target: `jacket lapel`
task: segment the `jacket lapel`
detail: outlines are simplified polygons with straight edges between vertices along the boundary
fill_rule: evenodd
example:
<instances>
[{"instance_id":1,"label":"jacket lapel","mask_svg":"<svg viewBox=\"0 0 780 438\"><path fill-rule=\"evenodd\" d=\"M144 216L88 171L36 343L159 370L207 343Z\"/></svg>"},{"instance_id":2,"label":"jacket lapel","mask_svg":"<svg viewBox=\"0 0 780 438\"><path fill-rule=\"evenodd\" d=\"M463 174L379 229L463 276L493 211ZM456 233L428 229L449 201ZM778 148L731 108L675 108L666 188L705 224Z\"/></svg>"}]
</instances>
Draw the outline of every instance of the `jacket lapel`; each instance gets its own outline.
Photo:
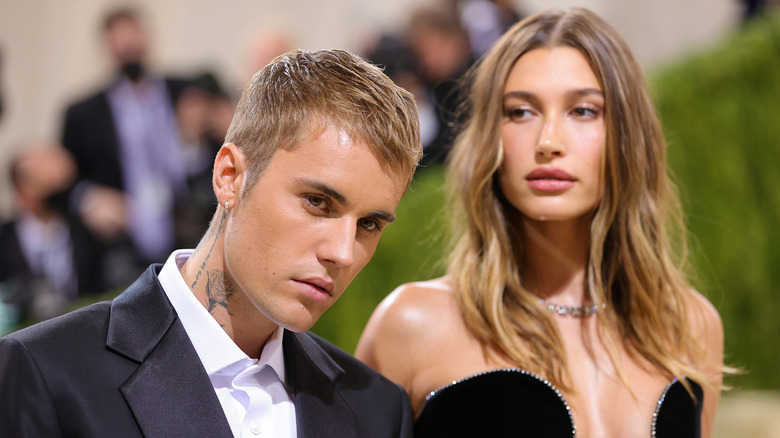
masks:
<instances>
[{"instance_id":1,"label":"jacket lapel","mask_svg":"<svg viewBox=\"0 0 780 438\"><path fill-rule=\"evenodd\" d=\"M356 415L343 397L336 384L336 379L345 372L330 356L305 333L301 334L285 331L283 345L288 383L293 389L298 437L318 437L322 436L357 437L359 433Z\"/></svg>"},{"instance_id":2,"label":"jacket lapel","mask_svg":"<svg viewBox=\"0 0 780 438\"><path fill-rule=\"evenodd\" d=\"M181 435L219 437L232 435L220 404L207 375L185 331L157 279L160 265L151 267L132 285L112 303L107 342L107 348L139 363L139 367L124 383L120 389L140 428L146 437Z\"/></svg>"}]
</instances>

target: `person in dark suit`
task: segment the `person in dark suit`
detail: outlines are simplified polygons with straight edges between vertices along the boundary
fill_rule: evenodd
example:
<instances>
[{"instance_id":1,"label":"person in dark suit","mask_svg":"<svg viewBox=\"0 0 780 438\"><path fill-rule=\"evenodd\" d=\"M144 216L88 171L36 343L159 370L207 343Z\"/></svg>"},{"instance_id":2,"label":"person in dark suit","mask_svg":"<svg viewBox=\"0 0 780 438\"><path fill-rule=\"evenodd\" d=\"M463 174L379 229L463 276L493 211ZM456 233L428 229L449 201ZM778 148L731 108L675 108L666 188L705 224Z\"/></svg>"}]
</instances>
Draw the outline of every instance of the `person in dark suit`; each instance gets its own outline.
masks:
<instances>
[{"instance_id":1,"label":"person in dark suit","mask_svg":"<svg viewBox=\"0 0 780 438\"><path fill-rule=\"evenodd\" d=\"M148 263L162 261L174 247L174 224L173 213L176 202L186 196L186 171L182 145L175 115L175 105L182 92L190 84L189 80L163 77L147 68L147 55L149 43L139 12L132 9L121 8L110 12L104 18L102 32L106 48L116 72L114 78L106 87L68 107L64 117L62 143L75 157L79 174L77 186L72 201L93 234L109 244L112 250L108 255L129 268L111 275L113 283L126 285L141 272Z\"/></svg>"},{"instance_id":2,"label":"person in dark suit","mask_svg":"<svg viewBox=\"0 0 780 438\"><path fill-rule=\"evenodd\" d=\"M79 220L68 212L67 195L72 186L76 172L72 157L61 146L34 141L26 143L12 159L9 167L17 210L12 220L0 225L0 299L13 314L6 323L10 325L44 320L63 313L76 298L103 291L99 268L101 252L100 245L94 241Z\"/></svg>"},{"instance_id":3,"label":"person in dark suit","mask_svg":"<svg viewBox=\"0 0 780 438\"><path fill-rule=\"evenodd\" d=\"M213 169L213 190L219 202L207 232L194 250L175 250L164 265L153 265L114 301L98 303L0 338L0 436L169 437L181 436L370 437L411 436L411 412L406 392L337 347L307 332L371 258L383 229L393 221L395 209L411 180L422 153L414 98L387 78L378 68L342 50L296 51L280 56L253 77L246 87Z\"/></svg>"}]
</instances>

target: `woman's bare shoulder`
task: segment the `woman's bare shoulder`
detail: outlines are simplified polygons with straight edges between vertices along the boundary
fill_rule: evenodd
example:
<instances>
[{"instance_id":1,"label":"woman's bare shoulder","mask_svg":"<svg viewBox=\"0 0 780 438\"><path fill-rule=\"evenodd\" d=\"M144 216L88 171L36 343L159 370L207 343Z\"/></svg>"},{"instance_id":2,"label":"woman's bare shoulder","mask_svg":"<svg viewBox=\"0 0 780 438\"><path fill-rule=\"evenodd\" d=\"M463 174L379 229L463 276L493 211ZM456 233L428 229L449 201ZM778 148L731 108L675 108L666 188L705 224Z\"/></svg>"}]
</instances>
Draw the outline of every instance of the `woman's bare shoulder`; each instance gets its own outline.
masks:
<instances>
[{"instance_id":1,"label":"woman's bare shoulder","mask_svg":"<svg viewBox=\"0 0 780 438\"><path fill-rule=\"evenodd\" d=\"M370 318L367 330L373 325L375 329L390 332L397 336L403 336L416 337L425 333L436 327L440 327L443 319L447 319L457 314L457 306L454 295L445 276L437 279L428 281L407 283L400 286L390 293L377 307Z\"/></svg>"},{"instance_id":2,"label":"woman's bare shoulder","mask_svg":"<svg viewBox=\"0 0 780 438\"><path fill-rule=\"evenodd\" d=\"M685 296L688 315L693 335L697 337L706 337L708 343L713 341L718 342L722 342L723 334L723 326L719 313L713 304L703 295L698 291L691 288Z\"/></svg>"},{"instance_id":3,"label":"woman's bare shoulder","mask_svg":"<svg viewBox=\"0 0 780 438\"><path fill-rule=\"evenodd\" d=\"M715 389L715 393L709 394L710 399L717 404L717 390L722 384L724 357L724 334L722 321L716 308L708 299L696 290L691 289L686 297L688 317L692 337L699 342L702 349L701 356L693 358L697 367L710 381L710 390Z\"/></svg>"},{"instance_id":4,"label":"woman's bare shoulder","mask_svg":"<svg viewBox=\"0 0 780 438\"><path fill-rule=\"evenodd\" d=\"M423 356L424 351L437 343L437 339L450 329L452 324L460 324L460 318L457 304L446 277L428 281L407 283L398 287L379 304L368 321L357 347L356 356L373 367L383 372L394 362L399 362L397 357L404 357L410 361Z\"/></svg>"},{"instance_id":5,"label":"woman's bare shoulder","mask_svg":"<svg viewBox=\"0 0 780 438\"><path fill-rule=\"evenodd\" d=\"M694 289L690 289L686 295L686 305L692 338L699 341L702 349L700 356L694 358L697 367L704 378L708 380L704 386L704 401L702 409L702 436L710 436L713 425L722 386L724 366L724 340L723 325L716 307L703 295Z\"/></svg>"},{"instance_id":6,"label":"woman's bare shoulder","mask_svg":"<svg viewBox=\"0 0 780 438\"><path fill-rule=\"evenodd\" d=\"M442 277L431 280L407 283L396 288L379 306L386 306L394 310L404 313L408 311L429 313L428 312L438 313L455 305L455 300L452 288L447 277Z\"/></svg>"}]
</instances>

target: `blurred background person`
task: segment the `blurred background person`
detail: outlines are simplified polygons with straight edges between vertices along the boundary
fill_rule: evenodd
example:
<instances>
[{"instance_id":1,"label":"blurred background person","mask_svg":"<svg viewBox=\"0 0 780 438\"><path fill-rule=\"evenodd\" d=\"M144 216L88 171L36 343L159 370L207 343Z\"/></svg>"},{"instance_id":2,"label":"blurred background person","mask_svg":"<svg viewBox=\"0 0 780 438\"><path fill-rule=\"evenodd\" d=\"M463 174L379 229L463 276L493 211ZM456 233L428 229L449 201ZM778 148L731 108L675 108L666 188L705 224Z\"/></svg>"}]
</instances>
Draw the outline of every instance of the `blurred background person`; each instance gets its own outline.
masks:
<instances>
[{"instance_id":1,"label":"blurred background person","mask_svg":"<svg viewBox=\"0 0 780 438\"><path fill-rule=\"evenodd\" d=\"M222 145L235 109L235 103L232 97L226 92L214 73L204 72L195 77L189 85L185 87L175 105L176 120L182 142L182 156L186 177L187 192L176 204L174 212L176 248L194 248L200 240L206 229L216 204L212 188L212 165L217 152Z\"/></svg>"},{"instance_id":2,"label":"blurred background person","mask_svg":"<svg viewBox=\"0 0 780 438\"><path fill-rule=\"evenodd\" d=\"M10 173L17 208L15 217L0 227L0 293L9 312L8 328L21 322L37 322L63 313L73 301L80 297L101 291L103 286L99 273L100 248L76 217L68 214L68 196L76 177L76 167L71 155L60 146L34 142L25 145L11 161Z\"/></svg>"},{"instance_id":3,"label":"blurred background person","mask_svg":"<svg viewBox=\"0 0 780 438\"><path fill-rule=\"evenodd\" d=\"M401 86L414 94L418 105L422 141L425 148L424 167L444 162L461 123L456 117L462 78L477 58L510 26L521 17L510 2L502 0L440 0L412 9L406 20L403 33L399 35L381 34L364 51L369 59L385 68L388 75Z\"/></svg>"},{"instance_id":4,"label":"blurred background person","mask_svg":"<svg viewBox=\"0 0 780 438\"><path fill-rule=\"evenodd\" d=\"M512 1L508 0L461 0L459 8L461 22L468 34L473 57L476 59L483 55L490 47L511 25L520 20L522 16L516 9Z\"/></svg>"},{"instance_id":5,"label":"blurred background person","mask_svg":"<svg viewBox=\"0 0 780 438\"><path fill-rule=\"evenodd\" d=\"M421 139L423 145L427 148L438 135L439 124L436 106L430 91L420 78L418 65L413 55L407 38L387 33L368 39L369 43L363 50L367 59L383 68L383 70L392 80L415 96L420 123ZM428 160L424 157L423 161L427 164Z\"/></svg>"},{"instance_id":6,"label":"blurred background person","mask_svg":"<svg viewBox=\"0 0 780 438\"><path fill-rule=\"evenodd\" d=\"M63 129L62 143L75 156L79 183L74 191L72 200L87 226L99 238L110 245L108 278L117 285L134 278L148 263L162 260L174 246L175 235L173 214L175 202L186 195L186 166L174 106L187 81L162 77L148 70L146 60L149 43L137 11L130 9L119 9L106 14L103 24L103 35L106 47L116 70L115 78L107 87L67 108Z\"/></svg>"},{"instance_id":7,"label":"blurred background person","mask_svg":"<svg viewBox=\"0 0 780 438\"><path fill-rule=\"evenodd\" d=\"M425 153L423 165L444 161L454 139L457 122L455 115L456 105L459 100L458 82L473 62L468 34L461 24L457 10L453 3L445 2L421 7L413 11L409 19L406 33L420 83L426 91L424 96L420 96L423 103L429 102L437 116L432 121L435 125L433 137L428 143L424 143ZM427 127L420 129L432 129Z\"/></svg>"}]
</instances>

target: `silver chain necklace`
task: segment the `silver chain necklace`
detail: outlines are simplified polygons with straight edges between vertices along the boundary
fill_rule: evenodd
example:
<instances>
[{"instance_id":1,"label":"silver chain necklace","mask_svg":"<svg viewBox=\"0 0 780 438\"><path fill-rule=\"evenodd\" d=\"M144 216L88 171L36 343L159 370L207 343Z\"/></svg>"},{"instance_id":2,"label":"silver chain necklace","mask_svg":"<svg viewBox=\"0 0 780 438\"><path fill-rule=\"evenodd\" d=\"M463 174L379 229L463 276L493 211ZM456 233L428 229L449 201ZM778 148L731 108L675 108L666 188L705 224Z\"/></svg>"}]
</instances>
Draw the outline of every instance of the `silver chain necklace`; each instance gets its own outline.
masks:
<instances>
[{"instance_id":1,"label":"silver chain necklace","mask_svg":"<svg viewBox=\"0 0 780 438\"><path fill-rule=\"evenodd\" d=\"M545 302L543 299L539 302L549 310L559 315L569 315L573 317L585 317L596 314L599 310L606 308L605 304L598 304L582 306L568 306Z\"/></svg>"}]
</instances>

